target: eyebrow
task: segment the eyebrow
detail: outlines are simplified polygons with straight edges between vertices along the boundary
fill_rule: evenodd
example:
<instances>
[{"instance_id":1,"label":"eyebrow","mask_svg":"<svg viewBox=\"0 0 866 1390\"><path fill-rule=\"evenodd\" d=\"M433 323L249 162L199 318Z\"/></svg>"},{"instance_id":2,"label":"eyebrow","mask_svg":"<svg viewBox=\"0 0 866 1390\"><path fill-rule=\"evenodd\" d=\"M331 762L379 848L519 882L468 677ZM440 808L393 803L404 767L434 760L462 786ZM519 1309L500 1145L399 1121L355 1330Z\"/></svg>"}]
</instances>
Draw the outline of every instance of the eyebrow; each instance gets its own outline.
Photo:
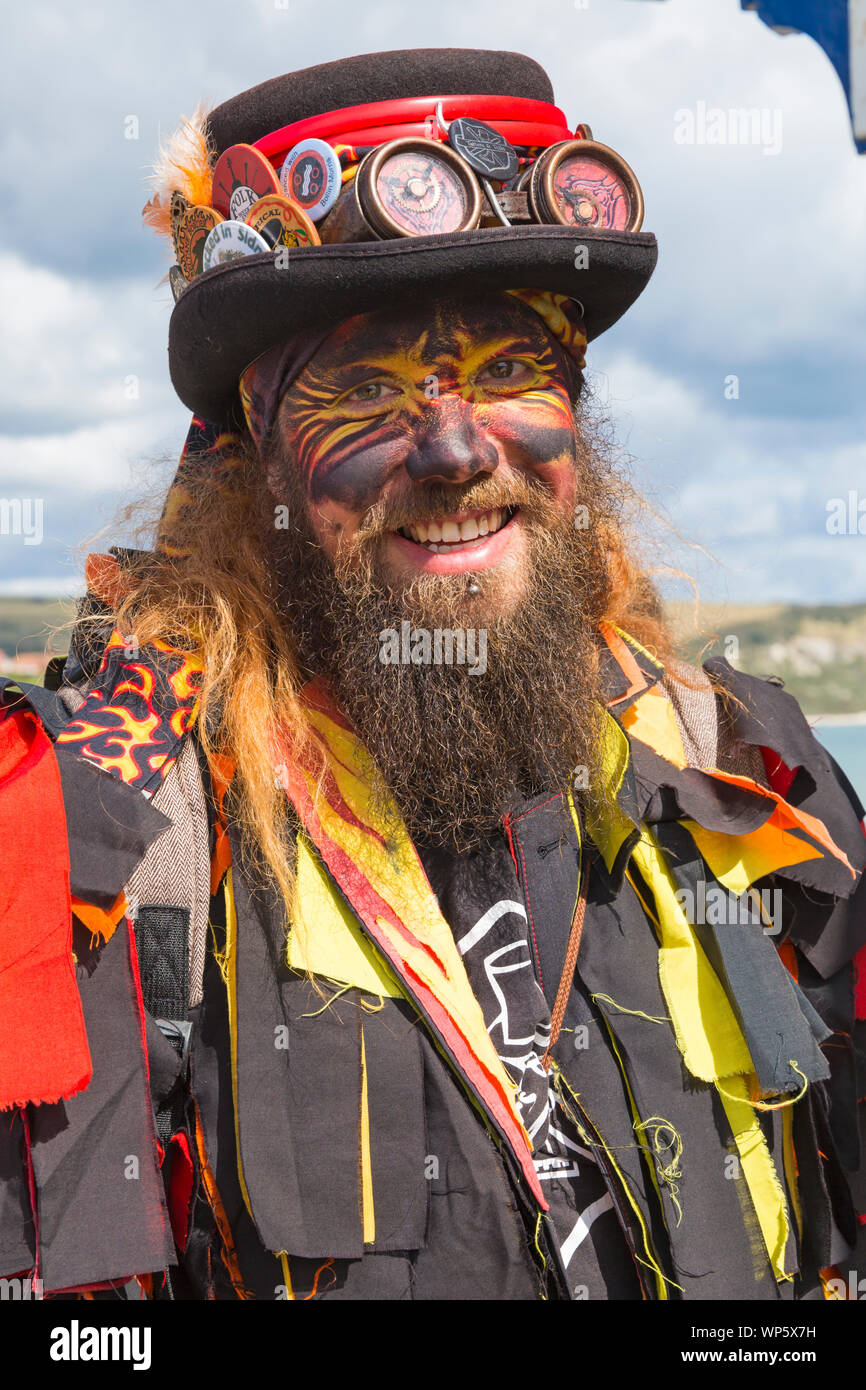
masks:
<instances>
[{"instance_id":1,"label":"eyebrow","mask_svg":"<svg viewBox=\"0 0 866 1390\"><path fill-rule=\"evenodd\" d=\"M333 386L345 391L371 377L396 374L392 362L395 356L408 357L407 349L400 347L383 350L382 357L316 367L311 364L310 375L320 387ZM491 357L526 355L554 357L552 345L541 332L538 337L525 335L511 336L504 334L498 339L491 338L487 343ZM454 352L440 354L449 358L449 365L460 365L459 359ZM432 352L429 365L432 369L439 354ZM484 352L485 348L481 345L477 351ZM427 364L418 363L419 369Z\"/></svg>"},{"instance_id":2,"label":"eyebrow","mask_svg":"<svg viewBox=\"0 0 866 1390\"><path fill-rule=\"evenodd\" d=\"M315 388L342 392L360 384L371 378L394 374L393 368L387 366L381 362L361 361L330 366L312 367L308 368L308 382Z\"/></svg>"}]
</instances>

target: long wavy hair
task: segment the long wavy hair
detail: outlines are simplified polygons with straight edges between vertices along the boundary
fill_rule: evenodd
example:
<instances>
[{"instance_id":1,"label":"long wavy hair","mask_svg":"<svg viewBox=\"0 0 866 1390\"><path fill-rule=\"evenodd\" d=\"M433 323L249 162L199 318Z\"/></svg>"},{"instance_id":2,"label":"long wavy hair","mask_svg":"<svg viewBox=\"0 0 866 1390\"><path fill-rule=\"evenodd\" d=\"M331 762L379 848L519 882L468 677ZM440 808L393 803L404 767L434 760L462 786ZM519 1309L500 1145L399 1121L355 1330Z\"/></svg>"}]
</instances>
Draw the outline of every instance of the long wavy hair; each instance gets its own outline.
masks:
<instances>
[{"instance_id":1,"label":"long wavy hair","mask_svg":"<svg viewBox=\"0 0 866 1390\"><path fill-rule=\"evenodd\" d=\"M294 883L290 803L275 769L273 750L279 737L288 738L291 755L315 764L318 748L300 694L304 682L296 646L276 600L275 579L262 542L263 528L274 524L274 500L265 485L260 457L248 432L239 431L234 447L222 457L219 476L185 488L181 505L161 506L158 518L154 494L127 503L115 521L142 546L124 562L121 588L108 598L112 622L124 633L133 633L140 647L158 638L182 650L198 652L204 662L197 730L211 769L223 767L226 755L233 765L231 813L251 862L274 882L290 914ZM576 404L575 417L583 439L617 504L604 508L604 546L610 566L605 619L623 628L662 662L673 656L673 643L654 582L655 571L639 553L634 533L646 533L646 504L606 456L610 451L600 419L589 420L584 406ZM91 619L79 617L78 624L106 623L106 612Z\"/></svg>"}]
</instances>

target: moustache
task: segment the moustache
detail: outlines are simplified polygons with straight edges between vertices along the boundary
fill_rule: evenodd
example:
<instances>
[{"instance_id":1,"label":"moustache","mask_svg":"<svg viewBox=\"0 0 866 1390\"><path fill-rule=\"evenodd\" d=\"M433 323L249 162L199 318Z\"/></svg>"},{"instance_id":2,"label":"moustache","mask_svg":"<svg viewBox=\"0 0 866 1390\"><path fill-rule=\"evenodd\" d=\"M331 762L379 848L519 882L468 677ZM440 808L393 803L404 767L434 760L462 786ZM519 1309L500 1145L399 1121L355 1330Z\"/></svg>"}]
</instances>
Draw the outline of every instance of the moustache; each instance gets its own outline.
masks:
<instances>
[{"instance_id":1,"label":"moustache","mask_svg":"<svg viewBox=\"0 0 866 1390\"><path fill-rule=\"evenodd\" d=\"M507 477L488 476L462 485L432 483L407 495L381 500L373 504L359 523L353 543L353 547L366 547L376 543L389 533L414 525L425 524L445 516L467 511L481 512L497 509L520 509L527 522L551 526L560 516L551 490L538 479L515 474Z\"/></svg>"}]
</instances>

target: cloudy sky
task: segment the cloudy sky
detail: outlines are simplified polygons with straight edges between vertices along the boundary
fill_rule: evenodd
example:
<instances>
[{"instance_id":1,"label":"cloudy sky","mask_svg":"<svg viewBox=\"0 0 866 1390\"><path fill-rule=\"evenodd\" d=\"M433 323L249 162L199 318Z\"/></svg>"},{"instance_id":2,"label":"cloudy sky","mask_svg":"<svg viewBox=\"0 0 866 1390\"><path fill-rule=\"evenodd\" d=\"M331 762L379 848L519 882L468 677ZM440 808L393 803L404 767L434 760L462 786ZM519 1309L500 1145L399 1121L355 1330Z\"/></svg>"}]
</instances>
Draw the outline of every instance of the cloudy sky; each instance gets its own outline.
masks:
<instances>
[{"instance_id":1,"label":"cloudy sky","mask_svg":"<svg viewBox=\"0 0 866 1390\"><path fill-rule=\"evenodd\" d=\"M29 535L0 533L0 593L80 592L82 543L108 527L87 549L103 549L126 536L112 519L129 493L165 490L189 421L169 382L165 350L172 295L161 282L169 263L161 241L140 226L148 168L160 139L203 98L213 105L277 73L360 52L415 46L497 47L526 51L546 66L570 122L583 121L630 162L645 189L646 227L660 238L659 268L627 318L591 347L593 382L641 489L684 538L669 555L698 578L703 597L801 602L866 600L866 535L827 535L827 504L854 491L866 506L866 158L855 155L842 90L828 60L810 38L775 35L733 0L421 0L314 0L44 0L4 9L5 64L0 251L3 366L0 375L0 499L31 499ZM752 143L707 143L705 119L742 108L762 112L763 126Z\"/></svg>"}]
</instances>

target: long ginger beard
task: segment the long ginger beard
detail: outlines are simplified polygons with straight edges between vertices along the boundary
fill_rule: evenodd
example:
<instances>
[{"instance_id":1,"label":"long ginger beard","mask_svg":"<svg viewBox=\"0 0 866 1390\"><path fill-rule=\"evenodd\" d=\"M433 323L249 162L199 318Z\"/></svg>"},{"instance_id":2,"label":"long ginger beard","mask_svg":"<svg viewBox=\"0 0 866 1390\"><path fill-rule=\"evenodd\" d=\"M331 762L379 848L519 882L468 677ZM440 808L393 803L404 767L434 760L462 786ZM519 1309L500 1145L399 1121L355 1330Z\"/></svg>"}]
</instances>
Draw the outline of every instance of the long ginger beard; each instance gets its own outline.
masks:
<instances>
[{"instance_id":1,"label":"long ginger beard","mask_svg":"<svg viewBox=\"0 0 866 1390\"><path fill-rule=\"evenodd\" d=\"M306 501L294 467L283 457L281 501L288 505L289 527L274 529L272 504L266 538L277 579L278 600L297 643L301 664L311 675L322 676L370 755L366 769L375 808L386 815L392 798L414 840L459 851L478 847L500 827L503 813L526 798L575 786L577 802L592 800L601 786L598 628L608 599L609 578L601 526L604 491L594 478L577 500L586 506L591 524L579 528L534 478L490 476L462 487L432 484L398 507L372 507L354 543L341 549L334 564L325 557L306 521ZM408 587L395 588L380 562L383 533L449 510L490 508L519 506L529 542L520 599L505 617L498 573L419 575ZM447 664L448 638L444 636L436 663L435 632L465 633L466 659ZM420 628L430 634L430 650L415 634Z\"/></svg>"}]
</instances>

